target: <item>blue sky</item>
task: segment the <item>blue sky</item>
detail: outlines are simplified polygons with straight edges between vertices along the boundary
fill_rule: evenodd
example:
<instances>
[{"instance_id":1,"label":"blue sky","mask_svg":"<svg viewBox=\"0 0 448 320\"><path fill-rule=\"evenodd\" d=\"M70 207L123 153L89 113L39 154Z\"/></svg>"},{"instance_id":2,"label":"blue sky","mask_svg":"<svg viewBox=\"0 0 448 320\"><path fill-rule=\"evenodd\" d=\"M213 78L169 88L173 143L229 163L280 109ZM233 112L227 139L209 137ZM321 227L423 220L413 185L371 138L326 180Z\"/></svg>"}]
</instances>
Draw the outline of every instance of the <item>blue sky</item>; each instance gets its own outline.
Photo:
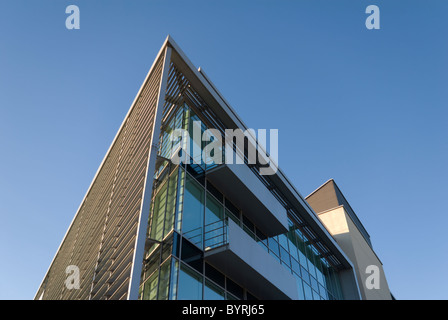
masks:
<instances>
[{"instance_id":1,"label":"blue sky","mask_svg":"<svg viewBox=\"0 0 448 320\"><path fill-rule=\"evenodd\" d=\"M0 299L32 299L92 179L166 36L170 34L197 67L201 66L249 127L279 130L279 165L304 197L330 178L335 180L370 234L375 249L383 263L390 288L398 299L447 299L448 248L445 234L448 218L446 206L448 169L448 102L446 91L448 83L447 1L422 1L339 0L281 1L47 1L4 0L0 6L0 226ZM81 13L81 30L67 30L65 8L71 4L79 5ZM381 11L381 30L367 30L365 8L371 4L378 5Z\"/></svg>"}]
</instances>

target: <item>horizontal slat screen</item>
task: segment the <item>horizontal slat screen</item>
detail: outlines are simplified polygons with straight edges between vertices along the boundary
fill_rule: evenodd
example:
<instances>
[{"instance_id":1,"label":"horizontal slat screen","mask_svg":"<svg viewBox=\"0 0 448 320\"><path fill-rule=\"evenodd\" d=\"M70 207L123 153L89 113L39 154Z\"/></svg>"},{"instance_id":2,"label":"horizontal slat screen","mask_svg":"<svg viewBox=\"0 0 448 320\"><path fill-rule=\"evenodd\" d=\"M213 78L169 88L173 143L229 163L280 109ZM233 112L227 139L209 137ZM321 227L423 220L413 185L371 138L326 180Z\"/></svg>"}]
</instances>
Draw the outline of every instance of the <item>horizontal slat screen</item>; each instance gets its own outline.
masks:
<instances>
[{"instance_id":1,"label":"horizontal slat screen","mask_svg":"<svg viewBox=\"0 0 448 320\"><path fill-rule=\"evenodd\" d=\"M139 216L142 199L155 113L160 83L164 54L161 54L123 124L94 180L59 249L36 296L37 299L126 299L129 284ZM69 290L64 283L68 276L65 271L68 265L76 265L80 271L80 288Z\"/></svg>"}]
</instances>

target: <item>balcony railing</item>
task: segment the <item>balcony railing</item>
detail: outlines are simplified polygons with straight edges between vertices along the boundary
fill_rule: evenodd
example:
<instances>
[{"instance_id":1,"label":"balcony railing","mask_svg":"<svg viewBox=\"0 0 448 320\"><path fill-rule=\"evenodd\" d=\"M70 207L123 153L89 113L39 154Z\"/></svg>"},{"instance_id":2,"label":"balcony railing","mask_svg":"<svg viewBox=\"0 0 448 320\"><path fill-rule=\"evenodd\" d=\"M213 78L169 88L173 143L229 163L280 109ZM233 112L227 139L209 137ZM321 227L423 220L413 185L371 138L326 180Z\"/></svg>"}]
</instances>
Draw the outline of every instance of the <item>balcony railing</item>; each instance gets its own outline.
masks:
<instances>
[{"instance_id":1,"label":"balcony railing","mask_svg":"<svg viewBox=\"0 0 448 320\"><path fill-rule=\"evenodd\" d=\"M183 236L191 241L192 243L201 248L205 248L206 251L223 245L227 244L228 239L227 234L227 220L219 220L212 223L205 225L204 232L202 227L196 228L184 233Z\"/></svg>"}]
</instances>

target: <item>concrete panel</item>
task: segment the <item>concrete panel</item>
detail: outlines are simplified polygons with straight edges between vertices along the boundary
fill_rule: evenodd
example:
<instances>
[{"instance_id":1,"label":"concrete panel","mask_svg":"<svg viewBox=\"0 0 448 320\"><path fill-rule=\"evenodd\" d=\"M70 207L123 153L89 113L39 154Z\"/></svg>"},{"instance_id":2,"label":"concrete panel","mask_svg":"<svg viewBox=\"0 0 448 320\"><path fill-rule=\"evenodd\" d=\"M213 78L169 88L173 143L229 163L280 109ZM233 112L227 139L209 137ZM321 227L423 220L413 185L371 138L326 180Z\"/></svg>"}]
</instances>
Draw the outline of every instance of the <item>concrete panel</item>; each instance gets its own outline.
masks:
<instances>
[{"instance_id":1,"label":"concrete panel","mask_svg":"<svg viewBox=\"0 0 448 320\"><path fill-rule=\"evenodd\" d=\"M338 208L319 214L321 220L348 257L349 257L353 264L362 299L367 300L391 300L390 290L388 286L382 264L378 257L352 220L350 216L342 205ZM370 265L378 266L380 277L380 289L368 289L366 286L366 281L369 274L366 273L366 268ZM347 285L343 278L340 284Z\"/></svg>"}]
</instances>

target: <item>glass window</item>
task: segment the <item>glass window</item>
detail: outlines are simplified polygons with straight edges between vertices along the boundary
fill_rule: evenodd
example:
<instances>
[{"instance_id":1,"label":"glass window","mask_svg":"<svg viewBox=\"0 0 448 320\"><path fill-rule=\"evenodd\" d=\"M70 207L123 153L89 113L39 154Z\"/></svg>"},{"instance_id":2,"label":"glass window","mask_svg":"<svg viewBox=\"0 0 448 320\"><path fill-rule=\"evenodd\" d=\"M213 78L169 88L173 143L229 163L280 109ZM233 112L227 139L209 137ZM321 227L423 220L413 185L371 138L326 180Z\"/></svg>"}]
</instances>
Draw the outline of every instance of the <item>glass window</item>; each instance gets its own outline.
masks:
<instances>
[{"instance_id":1,"label":"glass window","mask_svg":"<svg viewBox=\"0 0 448 320\"><path fill-rule=\"evenodd\" d=\"M173 237L171 234L162 244L162 251L161 260L162 262L166 260L172 253L173 249Z\"/></svg>"},{"instance_id":2,"label":"glass window","mask_svg":"<svg viewBox=\"0 0 448 320\"><path fill-rule=\"evenodd\" d=\"M240 221L238 217L237 217L231 212L227 209L226 210L226 216L236 223L239 227L240 225Z\"/></svg>"},{"instance_id":3,"label":"glass window","mask_svg":"<svg viewBox=\"0 0 448 320\"><path fill-rule=\"evenodd\" d=\"M238 300L238 298L228 292L226 292L226 300Z\"/></svg>"},{"instance_id":4,"label":"glass window","mask_svg":"<svg viewBox=\"0 0 448 320\"><path fill-rule=\"evenodd\" d=\"M313 277L311 275L310 279L311 283L310 283L313 289L318 292L319 291L318 284L317 280Z\"/></svg>"},{"instance_id":5,"label":"glass window","mask_svg":"<svg viewBox=\"0 0 448 320\"><path fill-rule=\"evenodd\" d=\"M215 188L212 183L207 180L207 190L217 199L221 202L223 202L224 197L223 197L222 193Z\"/></svg>"},{"instance_id":6,"label":"glass window","mask_svg":"<svg viewBox=\"0 0 448 320\"><path fill-rule=\"evenodd\" d=\"M316 268L317 276L317 280L320 282L318 283L325 284L325 281L324 276L322 272L322 269L320 268Z\"/></svg>"},{"instance_id":7,"label":"glass window","mask_svg":"<svg viewBox=\"0 0 448 320\"><path fill-rule=\"evenodd\" d=\"M288 250L288 242L287 238L285 234L281 234L278 236L280 245L286 250Z\"/></svg>"},{"instance_id":8,"label":"glass window","mask_svg":"<svg viewBox=\"0 0 448 320\"><path fill-rule=\"evenodd\" d=\"M293 258L291 258L291 266L293 271L298 275L302 274L300 272L300 265L298 261L297 261Z\"/></svg>"},{"instance_id":9,"label":"glass window","mask_svg":"<svg viewBox=\"0 0 448 320\"><path fill-rule=\"evenodd\" d=\"M269 254L279 263L281 263L281 261L279 257L272 252L274 251L269 251Z\"/></svg>"},{"instance_id":10,"label":"glass window","mask_svg":"<svg viewBox=\"0 0 448 320\"><path fill-rule=\"evenodd\" d=\"M327 292L323 286L321 285L319 285L320 293L320 294L324 299L328 300L328 296Z\"/></svg>"},{"instance_id":11,"label":"glass window","mask_svg":"<svg viewBox=\"0 0 448 320\"><path fill-rule=\"evenodd\" d=\"M159 285L158 300L168 300L169 288L170 267L171 263L171 259L168 259L160 268Z\"/></svg>"},{"instance_id":12,"label":"glass window","mask_svg":"<svg viewBox=\"0 0 448 320\"><path fill-rule=\"evenodd\" d=\"M179 258L180 256L180 236L177 232L173 232L173 249L172 251L173 255Z\"/></svg>"},{"instance_id":13,"label":"glass window","mask_svg":"<svg viewBox=\"0 0 448 320\"><path fill-rule=\"evenodd\" d=\"M174 129L179 128L181 128L182 117L183 113L181 107L176 113L174 117L165 125L165 129L162 136L161 146L159 152L163 158L171 158L172 152L172 147L178 143L178 141L171 141L171 140L170 136Z\"/></svg>"},{"instance_id":14,"label":"glass window","mask_svg":"<svg viewBox=\"0 0 448 320\"><path fill-rule=\"evenodd\" d=\"M205 125L195 113L190 109L186 110L186 115L188 118L188 128L190 139L190 151L189 153L195 163L201 165L205 170L205 164L202 158L202 151L207 143L206 141L202 141L202 136L206 129L207 129Z\"/></svg>"},{"instance_id":15,"label":"glass window","mask_svg":"<svg viewBox=\"0 0 448 320\"><path fill-rule=\"evenodd\" d=\"M243 214L243 230L250 236L255 240L256 240L255 233L255 227L253 223L246 217Z\"/></svg>"},{"instance_id":16,"label":"glass window","mask_svg":"<svg viewBox=\"0 0 448 320\"><path fill-rule=\"evenodd\" d=\"M142 284L139 288L138 300L142 300L143 292L143 286Z\"/></svg>"},{"instance_id":17,"label":"glass window","mask_svg":"<svg viewBox=\"0 0 448 320\"><path fill-rule=\"evenodd\" d=\"M308 271L302 266L301 267L302 278L305 282L310 283L310 279Z\"/></svg>"},{"instance_id":18,"label":"glass window","mask_svg":"<svg viewBox=\"0 0 448 320\"><path fill-rule=\"evenodd\" d=\"M149 256L147 256L148 261L145 266L145 278L149 277L159 266L160 262L161 264L160 257L161 249L161 245L157 244L150 249L152 251Z\"/></svg>"},{"instance_id":19,"label":"glass window","mask_svg":"<svg viewBox=\"0 0 448 320\"><path fill-rule=\"evenodd\" d=\"M170 300L176 300L177 298L177 289L178 287L177 282L179 270L179 263L177 259L170 259L172 260L172 264L171 268L172 270L171 274L170 287Z\"/></svg>"},{"instance_id":20,"label":"glass window","mask_svg":"<svg viewBox=\"0 0 448 320\"><path fill-rule=\"evenodd\" d=\"M178 183L178 169L171 174L169 181L167 195L167 204L165 221L164 228L164 236L166 235L173 229L174 225L174 221L176 206L177 187Z\"/></svg>"},{"instance_id":21,"label":"glass window","mask_svg":"<svg viewBox=\"0 0 448 320\"><path fill-rule=\"evenodd\" d=\"M261 240L262 240L262 241L267 239L267 236L261 231L256 227L255 229L257 238ZM267 246L267 242L268 241L264 242Z\"/></svg>"},{"instance_id":22,"label":"glass window","mask_svg":"<svg viewBox=\"0 0 448 320\"><path fill-rule=\"evenodd\" d=\"M195 246L183 237L182 241L181 256L181 260L189 265L201 273L202 273L203 269L203 251Z\"/></svg>"},{"instance_id":23,"label":"glass window","mask_svg":"<svg viewBox=\"0 0 448 320\"><path fill-rule=\"evenodd\" d=\"M155 197L154 202L152 218L150 238L161 241L163 237L164 218L167 196L167 183L165 183L159 190Z\"/></svg>"},{"instance_id":24,"label":"glass window","mask_svg":"<svg viewBox=\"0 0 448 320\"><path fill-rule=\"evenodd\" d=\"M253 232L255 232L255 227L253 223L245 216L243 214L243 223L247 228Z\"/></svg>"},{"instance_id":25,"label":"glass window","mask_svg":"<svg viewBox=\"0 0 448 320\"><path fill-rule=\"evenodd\" d=\"M228 210L232 213L239 219L240 217L239 209L235 206L233 205L231 201L226 198L225 199L225 205Z\"/></svg>"},{"instance_id":26,"label":"glass window","mask_svg":"<svg viewBox=\"0 0 448 320\"><path fill-rule=\"evenodd\" d=\"M304 283L303 284L304 292L305 296L305 300L313 300L312 290L310 286L308 284Z\"/></svg>"},{"instance_id":27,"label":"glass window","mask_svg":"<svg viewBox=\"0 0 448 320\"><path fill-rule=\"evenodd\" d=\"M187 164L185 168L186 168L186 170L191 176L195 178L195 180L203 186L205 186L205 173L200 165L196 164Z\"/></svg>"},{"instance_id":28,"label":"glass window","mask_svg":"<svg viewBox=\"0 0 448 320\"><path fill-rule=\"evenodd\" d=\"M293 274L296 280L298 291L299 300L305 300L305 298L303 286L303 282L302 280L298 275L294 274Z\"/></svg>"},{"instance_id":29,"label":"glass window","mask_svg":"<svg viewBox=\"0 0 448 320\"><path fill-rule=\"evenodd\" d=\"M223 215L224 210L223 205L207 192L206 206L205 221L205 248L213 248L220 245L224 244L224 213Z\"/></svg>"},{"instance_id":30,"label":"glass window","mask_svg":"<svg viewBox=\"0 0 448 320\"><path fill-rule=\"evenodd\" d=\"M182 264L181 265L179 276L178 291L177 300L202 300L202 277L201 275Z\"/></svg>"},{"instance_id":31,"label":"glass window","mask_svg":"<svg viewBox=\"0 0 448 320\"><path fill-rule=\"evenodd\" d=\"M275 238L273 237L268 239L268 244L270 251L274 253L274 254L278 256L280 255L279 250L279 245Z\"/></svg>"},{"instance_id":32,"label":"glass window","mask_svg":"<svg viewBox=\"0 0 448 320\"><path fill-rule=\"evenodd\" d=\"M306 247L306 251L308 260L308 270L310 274L314 277L316 277L316 274L314 262L314 253L311 245L309 245Z\"/></svg>"},{"instance_id":33,"label":"glass window","mask_svg":"<svg viewBox=\"0 0 448 320\"><path fill-rule=\"evenodd\" d=\"M265 251L269 253L269 250L267 246L267 239L263 240L260 240L257 236L256 242L257 240L257 242Z\"/></svg>"},{"instance_id":34,"label":"glass window","mask_svg":"<svg viewBox=\"0 0 448 320\"><path fill-rule=\"evenodd\" d=\"M204 300L224 300L224 290L218 287L218 286L207 280L206 279L204 290Z\"/></svg>"},{"instance_id":35,"label":"glass window","mask_svg":"<svg viewBox=\"0 0 448 320\"><path fill-rule=\"evenodd\" d=\"M143 300L156 300L157 298L157 293L158 275L158 271L157 269L145 283L144 285L143 296Z\"/></svg>"},{"instance_id":36,"label":"glass window","mask_svg":"<svg viewBox=\"0 0 448 320\"><path fill-rule=\"evenodd\" d=\"M191 240L191 242L198 246L202 249L202 230L204 210L204 191L203 187L187 174L186 180L186 184L185 188L183 208L182 225L183 236Z\"/></svg>"},{"instance_id":37,"label":"glass window","mask_svg":"<svg viewBox=\"0 0 448 320\"><path fill-rule=\"evenodd\" d=\"M225 276L220 272L216 269L207 263L205 265L205 276L212 280L216 283L222 287L226 286L225 285Z\"/></svg>"},{"instance_id":38,"label":"glass window","mask_svg":"<svg viewBox=\"0 0 448 320\"><path fill-rule=\"evenodd\" d=\"M306 266L307 266L307 259L305 255L304 255L302 251L299 250L298 252L299 254L299 260L301 264L301 265Z\"/></svg>"},{"instance_id":39,"label":"glass window","mask_svg":"<svg viewBox=\"0 0 448 320\"><path fill-rule=\"evenodd\" d=\"M299 259L297 249L298 251L296 244L295 237L294 239L295 233L293 232L288 232L288 239L289 251L292 257L296 259L297 260Z\"/></svg>"},{"instance_id":40,"label":"glass window","mask_svg":"<svg viewBox=\"0 0 448 320\"><path fill-rule=\"evenodd\" d=\"M286 266L290 267L290 256L288 252L281 246L280 249L281 247L281 259L285 264Z\"/></svg>"},{"instance_id":41,"label":"glass window","mask_svg":"<svg viewBox=\"0 0 448 320\"><path fill-rule=\"evenodd\" d=\"M181 230L182 214L185 184L185 180L186 173L184 169L180 168L179 169L179 176L178 183L179 185L177 195L177 203L178 209L176 210L175 225L175 230L179 232L180 234Z\"/></svg>"},{"instance_id":42,"label":"glass window","mask_svg":"<svg viewBox=\"0 0 448 320\"><path fill-rule=\"evenodd\" d=\"M253 295L249 292L247 290L246 295L246 300L259 300L258 298Z\"/></svg>"},{"instance_id":43,"label":"glass window","mask_svg":"<svg viewBox=\"0 0 448 320\"><path fill-rule=\"evenodd\" d=\"M243 289L237 284L230 279L228 278L226 278L226 286L227 290L238 298L241 299L243 299Z\"/></svg>"}]
</instances>

